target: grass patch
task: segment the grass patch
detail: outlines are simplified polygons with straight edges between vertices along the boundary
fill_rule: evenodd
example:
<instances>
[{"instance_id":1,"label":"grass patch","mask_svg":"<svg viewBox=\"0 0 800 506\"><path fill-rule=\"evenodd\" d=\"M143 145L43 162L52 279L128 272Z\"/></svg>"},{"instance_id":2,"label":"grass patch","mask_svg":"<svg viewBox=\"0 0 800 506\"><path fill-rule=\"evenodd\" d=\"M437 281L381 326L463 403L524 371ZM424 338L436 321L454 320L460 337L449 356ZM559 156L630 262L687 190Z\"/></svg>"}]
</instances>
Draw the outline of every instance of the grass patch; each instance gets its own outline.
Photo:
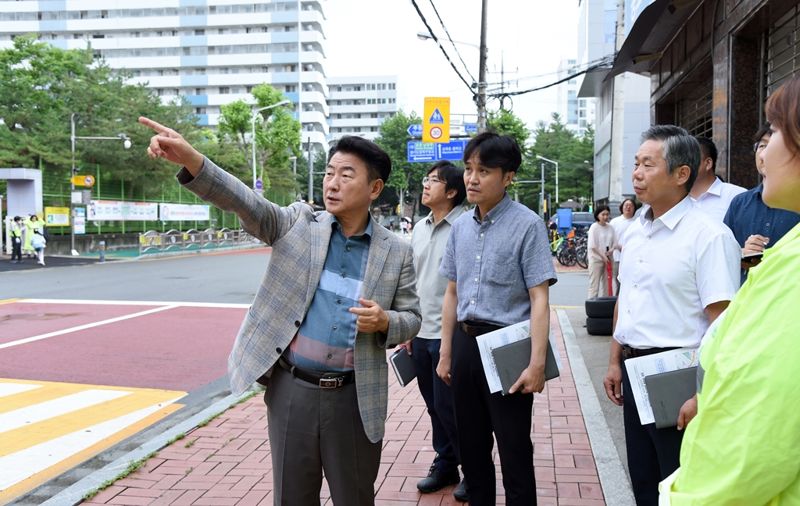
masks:
<instances>
[{"instance_id":1,"label":"grass patch","mask_svg":"<svg viewBox=\"0 0 800 506\"><path fill-rule=\"evenodd\" d=\"M144 457L135 461L130 462L126 468L126 469L119 473L115 478L107 480L101 484L95 489L84 495L83 500L89 500L98 494L98 493L112 485L117 481L126 477L140 469L146 462L148 460L156 455L156 452L152 452Z\"/></svg>"},{"instance_id":2,"label":"grass patch","mask_svg":"<svg viewBox=\"0 0 800 506\"><path fill-rule=\"evenodd\" d=\"M184 445L184 448L190 448L194 445L197 440L198 439L193 439L189 441Z\"/></svg>"}]
</instances>

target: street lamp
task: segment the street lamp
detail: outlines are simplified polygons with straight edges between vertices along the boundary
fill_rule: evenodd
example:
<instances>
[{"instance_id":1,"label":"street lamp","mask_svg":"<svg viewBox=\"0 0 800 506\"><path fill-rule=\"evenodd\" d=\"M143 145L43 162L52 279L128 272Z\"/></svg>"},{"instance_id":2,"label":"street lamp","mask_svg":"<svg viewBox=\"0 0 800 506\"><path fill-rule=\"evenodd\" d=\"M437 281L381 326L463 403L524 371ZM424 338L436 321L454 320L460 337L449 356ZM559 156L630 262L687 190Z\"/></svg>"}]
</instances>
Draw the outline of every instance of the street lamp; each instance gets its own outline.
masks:
<instances>
[{"instance_id":1,"label":"street lamp","mask_svg":"<svg viewBox=\"0 0 800 506\"><path fill-rule=\"evenodd\" d=\"M257 178L256 169L256 145L255 122L260 112L278 107L290 103L290 100L283 100L274 104L256 109L251 115L252 155L252 187L255 191Z\"/></svg>"},{"instance_id":2,"label":"street lamp","mask_svg":"<svg viewBox=\"0 0 800 506\"><path fill-rule=\"evenodd\" d=\"M421 32L417 32L417 38L421 40L433 40L433 37L431 35ZM460 44L469 46L480 49L479 45L464 41L452 40L452 42L456 44Z\"/></svg>"},{"instance_id":3,"label":"street lamp","mask_svg":"<svg viewBox=\"0 0 800 506\"><path fill-rule=\"evenodd\" d=\"M76 175L75 157L76 151L76 140L107 140L122 141L124 149L130 149L132 143L129 137L125 133L121 133L116 136L75 136L75 119L76 113L71 113L70 119L71 127L71 168L70 181L71 185L70 200L70 235L71 253L74 257L78 255L75 245L75 212L72 195L75 189L75 184L72 178Z\"/></svg>"},{"instance_id":4,"label":"street lamp","mask_svg":"<svg viewBox=\"0 0 800 506\"><path fill-rule=\"evenodd\" d=\"M556 203L558 206L559 200L559 179L558 172L559 164L557 161L551 160L540 155L536 155L536 159L537 159L552 163L555 165L555 193ZM544 169L542 163L542 175L541 177L542 185L544 185ZM542 188L542 195L544 195L544 191Z\"/></svg>"}]
</instances>

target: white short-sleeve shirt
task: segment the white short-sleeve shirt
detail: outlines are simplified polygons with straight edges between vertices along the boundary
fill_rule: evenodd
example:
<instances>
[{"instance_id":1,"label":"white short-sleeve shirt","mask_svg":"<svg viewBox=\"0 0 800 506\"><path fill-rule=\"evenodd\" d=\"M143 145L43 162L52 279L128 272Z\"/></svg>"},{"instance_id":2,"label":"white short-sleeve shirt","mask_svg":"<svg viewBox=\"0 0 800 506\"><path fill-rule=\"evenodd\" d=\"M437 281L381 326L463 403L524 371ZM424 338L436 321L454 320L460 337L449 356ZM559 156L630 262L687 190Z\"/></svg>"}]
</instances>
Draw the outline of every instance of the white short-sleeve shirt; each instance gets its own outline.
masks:
<instances>
[{"instance_id":1,"label":"white short-sleeve shirt","mask_svg":"<svg viewBox=\"0 0 800 506\"><path fill-rule=\"evenodd\" d=\"M614 338L621 344L637 348L670 347L697 347L709 324L703 309L713 303L732 299L739 286L740 248L730 230L721 223L716 222L697 209L688 196L655 221L647 205L626 232L619 270L620 291L618 299L618 312Z\"/></svg>"},{"instance_id":2,"label":"white short-sleeve shirt","mask_svg":"<svg viewBox=\"0 0 800 506\"><path fill-rule=\"evenodd\" d=\"M717 178L708 190L696 199L690 197L694 207L700 210L716 221L722 224L722 222L731 202L735 196L746 191L746 189L736 185L724 182Z\"/></svg>"}]
</instances>

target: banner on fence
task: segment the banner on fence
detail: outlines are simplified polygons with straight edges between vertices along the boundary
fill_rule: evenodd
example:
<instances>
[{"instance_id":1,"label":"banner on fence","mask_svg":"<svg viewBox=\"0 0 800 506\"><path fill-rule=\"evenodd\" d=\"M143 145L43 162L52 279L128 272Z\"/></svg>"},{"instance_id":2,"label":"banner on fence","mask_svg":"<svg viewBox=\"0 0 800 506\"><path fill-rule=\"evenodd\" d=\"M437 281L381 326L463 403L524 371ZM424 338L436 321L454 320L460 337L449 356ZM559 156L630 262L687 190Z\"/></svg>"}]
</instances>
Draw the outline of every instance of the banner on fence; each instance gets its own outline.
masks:
<instances>
[{"instance_id":1,"label":"banner on fence","mask_svg":"<svg viewBox=\"0 0 800 506\"><path fill-rule=\"evenodd\" d=\"M210 206L199 204L177 204L173 203L165 204L159 204L159 216L161 221L210 221Z\"/></svg>"},{"instance_id":2,"label":"banner on fence","mask_svg":"<svg viewBox=\"0 0 800 506\"><path fill-rule=\"evenodd\" d=\"M92 221L158 221L159 203L115 201L103 200L92 200L88 207L88 219Z\"/></svg>"},{"instance_id":3,"label":"banner on fence","mask_svg":"<svg viewBox=\"0 0 800 506\"><path fill-rule=\"evenodd\" d=\"M67 227L71 224L69 220L70 208L69 207L45 207L44 210L46 227Z\"/></svg>"}]
</instances>

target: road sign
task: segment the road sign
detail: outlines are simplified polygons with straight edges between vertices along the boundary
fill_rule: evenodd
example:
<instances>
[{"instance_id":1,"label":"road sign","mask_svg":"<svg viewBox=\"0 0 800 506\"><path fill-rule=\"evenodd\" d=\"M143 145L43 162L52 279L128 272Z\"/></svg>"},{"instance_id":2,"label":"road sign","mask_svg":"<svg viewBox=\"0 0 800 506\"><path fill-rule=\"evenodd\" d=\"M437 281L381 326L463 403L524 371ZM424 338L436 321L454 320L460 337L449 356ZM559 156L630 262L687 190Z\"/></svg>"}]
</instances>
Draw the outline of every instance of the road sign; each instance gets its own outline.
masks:
<instances>
[{"instance_id":1,"label":"road sign","mask_svg":"<svg viewBox=\"0 0 800 506\"><path fill-rule=\"evenodd\" d=\"M95 182L95 178L90 175L76 175L71 177L71 181L73 185L78 186L92 187Z\"/></svg>"},{"instance_id":2,"label":"road sign","mask_svg":"<svg viewBox=\"0 0 800 506\"><path fill-rule=\"evenodd\" d=\"M407 162L418 162L422 163L442 160L459 161L463 159L463 154L468 141L465 139L459 139L446 143L425 143L417 141L408 141L407 148Z\"/></svg>"},{"instance_id":3,"label":"road sign","mask_svg":"<svg viewBox=\"0 0 800 506\"><path fill-rule=\"evenodd\" d=\"M421 124L413 124L408 127L407 132L410 137L415 138L421 138L422 136L423 131L422 126Z\"/></svg>"},{"instance_id":4,"label":"road sign","mask_svg":"<svg viewBox=\"0 0 800 506\"><path fill-rule=\"evenodd\" d=\"M258 190L263 190L263 182L260 178L256 180L255 185L255 189Z\"/></svg>"},{"instance_id":5,"label":"road sign","mask_svg":"<svg viewBox=\"0 0 800 506\"><path fill-rule=\"evenodd\" d=\"M408 141L407 146L407 160L410 162L432 162L438 160L437 155L436 144L430 143L425 143L418 141Z\"/></svg>"},{"instance_id":6,"label":"road sign","mask_svg":"<svg viewBox=\"0 0 800 506\"><path fill-rule=\"evenodd\" d=\"M450 97L425 97L424 108L422 138L423 142L442 143L450 142Z\"/></svg>"},{"instance_id":7,"label":"road sign","mask_svg":"<svg viewBox=\"0 0 800 506\"><path fill-rule=\"evenodd\" d=\"M464 129L467 134L476 134L477 132L477 123L465 123L464 125Z\"/></svg>"}]
</instances>

